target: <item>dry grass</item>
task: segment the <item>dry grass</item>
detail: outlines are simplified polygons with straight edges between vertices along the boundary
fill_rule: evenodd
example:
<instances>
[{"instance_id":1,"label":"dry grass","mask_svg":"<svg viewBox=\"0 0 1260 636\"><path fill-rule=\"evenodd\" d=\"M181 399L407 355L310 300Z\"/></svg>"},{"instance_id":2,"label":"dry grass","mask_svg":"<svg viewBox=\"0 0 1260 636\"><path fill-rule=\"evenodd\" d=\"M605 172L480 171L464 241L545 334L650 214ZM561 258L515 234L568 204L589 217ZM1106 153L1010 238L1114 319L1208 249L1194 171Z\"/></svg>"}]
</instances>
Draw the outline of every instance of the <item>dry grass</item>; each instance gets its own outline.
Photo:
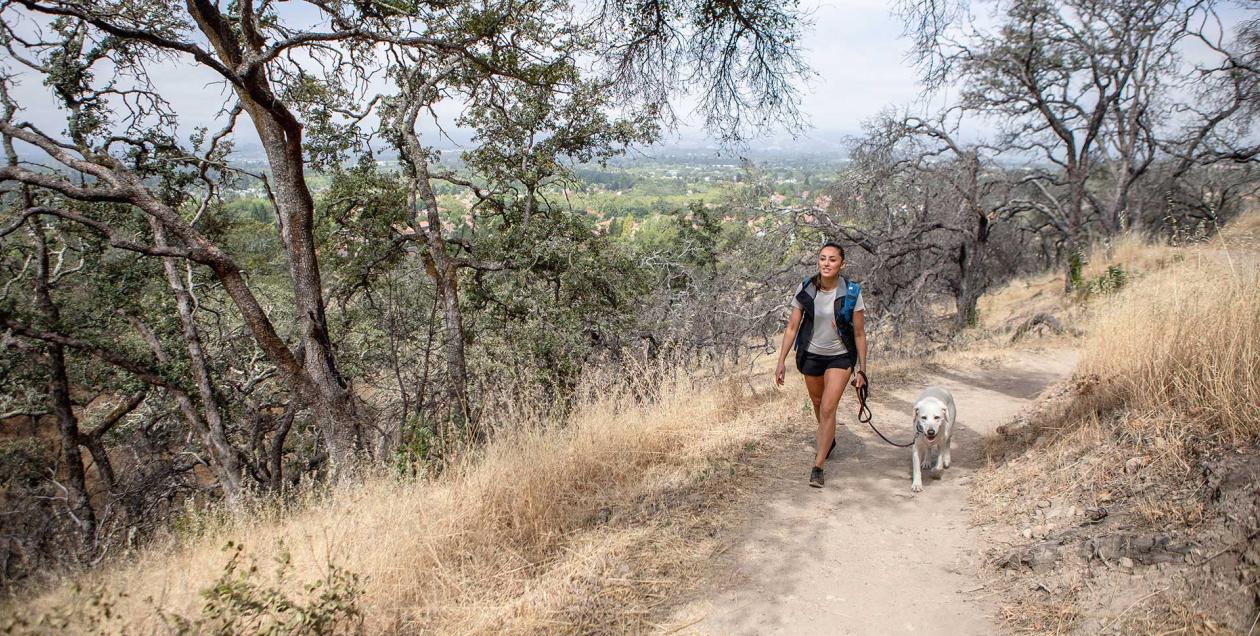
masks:
<instances>
[{"instance_id":1,"label":"dry grass","mask_svg":"<svg viewBox=\"0 0 1260 636\"><path fill-rule=\"evenodd\" d=\"M1035 315L1045 313L1058 317L1066 326L1086 330L1090 327L1089 310L1107 297L1063 293L1063 271L1055 270L1014 280L981 298L979 304L981 325L985 331L1006 333ZM1130 283L1145 277L1158 274L1192 255L1203 251L1204 246L1181 247L1150 243L1137 236L1128 235L1111 242L1096 244L1084 258L1080 274L1082 281L1087 283L1106 276L1109 267L1119 266ZM1213 250L1243 244L1237 239L1218 238L1207 245ZM1239 220L1249 222L1260 217L1258 213Z\"/></svg>"},{"instance_id":2,"label":"dry grass","mask_svg":"<svg viewBox=\"0 0 1260 636\"><path fill-rule=\"evenodd\" d=\"M978 303L980 326L987 332L1004 332L1039 313L1050 313L1070 320L1074 317L1072 300L1062 293L1062 274L1058 272L1048 272L1038 275L1014 280L982 297Z\"/></svg>"},{"instance_id":3,"label":"dry grass","mask_svg":"<svg viewBox=\"0 0 1260 636\"><path fill-rule=\"evenodd\" d=\"M75 589L106 589L93 602L113 605L107 631L162 632L172 629L155 611L196 618L204 601L199 593L220 575L228 556L221 548L230 540L243 545L245 553L264 565L283 552L290 553L293 584L323 578L332 564L358 574L362 593L359 603L366 632L509 633L573 633L643 631L651 627L666 600L687 589L703 561L718 547L723 511L738 498L745 460L761 442L795 420L783 393L750 394L737 383L723 387L695 386L683 377L653 406L636 406L610 396L590 403L561 427L534 426L491 444L482 455L434 481L410 481L378 476L288 511L261 511L219 524L184 546L149 551L129 566L106 568L21 603L27 618L62 614L86 598ZM95 631L100 612L78 609L71 618L77 631Z\"/></svg>"},{"instance_id":4,"label":"dry grass","mask_svg":"<svg viewBox=\"0 0 1260 636\"><path fill-rule=\"evenodd\" d=\"M1116 633L1127 634L1175 634L1189 636L1223 636L1238 633L1219 620L1193 607L1192 603L1173 601L1169 603L1163 602L1151 603L1150 608L1144 611L1132 611L1124 616L1120 616L1109 625Z\"/></svg>"},{"instance_id":5,"label":"dry grass","mask_svg":"<svg viewBox=\"0 0 1260 636\"><path fill-rule=\"evenodd\" d=\"M1200 250L1159 276L1152 276L1122 293L1100 311L1082 355L1081 372L1096 375L1112 387L1131 410L1153 413L1177 413L1191 419L1180 418L1176 425L1178 430L1196 429L1204 435L1225 437L1227 443L1237 446L1260 438L1260 270L1250 258L1245 266L1212 250Z\"/></svg>"},{"instance_id":6,"label":"dry grass","mask_svg":"<svg viewBox=\"0 0 1260 636\"><path fill-rule=\"evenodd\" d=\"M987 443L988 456L1003 464L978 485L977 496L997 503L987 509L994 515L1007 513L1005 504L1021 505L1008 494L1018 493L1041 499L1081 500L1095 506L1145 489L1150 480L1181 481L1191 471L1192 453L1219 446L1240 447L1260 441L1260 272L1251 253L1226 254L1207 245L1193 250L1121 245L1115 254L1142 263L1133 269L1148 272L1119 293L1097 301L1085 323L1088 334L1074 384L1024 415L1025 427L1008 427ZM1140 508L1152 524L1170 521L1193 523L1202 516L1189 491L1161 493ZM1158 256L1161 248L1173 256Z\"/></svg>"},{"instance_id":7,"label":"dry grass","mask_svg":"<svg viewBox=\"0 0 1260 636\"><path fill-rule=\"evenodd\" d=\"M1001 608L1000 617L1004 626L1014 633L1037 634L1060 634L1071 633L1078 626L1083 616L1075 601L1079 592L1073 591L1058 599L1022 598Z\"/></svg>"},{"instance_id":8,"label":"dry grass","mask_svg":"<svg viewBox=\"0 0 1260 636\"><path fill-rule=\"evenodd\" d=\"M1244 241L1260 224L1256 213L1213 240L1191 247L1152 246L1128 239L1094 252L1082 277L1099 276L1111 263L1123 267L1128 277L1121 291L1075 300L1079 307L1066 309L1078 317L1086 333L1077 376L986 442L991 465L977 478L972 494L980 521L1007 524L1020 546L1044 540L1076 556L1069 542L1120 532L1179 537L1194 546L1233 536L1203 493L1203 462L1254 450L1260 442L1260 265L1253 245ZM1207 593L1189 584L1169 590L1159 603L1126 610L1128 601L1121 592L1109 607L1090 594L1044 598L1034 591L1008 597L1003 616L1008 629L1039 632L1106 627L1128 633L1143 632L1155 626L1187 633L1216 633L1238 628L1239 615L1253 616L1232 597L1212 597L1213 615L1197 609L1192 596ZM1019 589L1036 590L1036 583L1071 576L1080 557L1068 556L1075 566L1018 573ZM1106 522L1091 526L1089 511L1104 511ZM1008 289L1005 300L1013 310L1020 301L1020 295ZM1117 576L1120 582L1130 575L1094 573L1088 576Z\"/></svg>"},{"instance_id":9,"label":"dry grass","mask_svg":"<svg viewBox=\"0 0 1260 636\"><path fill-rule=\"evenodd\" d=\"M1253 210L1235 219L1222 228L1218 237L1224 247L1228 247L1236 249L1253 250L1260 248L1260 202L1253 202Z\"/></svg>"}]
</instances>

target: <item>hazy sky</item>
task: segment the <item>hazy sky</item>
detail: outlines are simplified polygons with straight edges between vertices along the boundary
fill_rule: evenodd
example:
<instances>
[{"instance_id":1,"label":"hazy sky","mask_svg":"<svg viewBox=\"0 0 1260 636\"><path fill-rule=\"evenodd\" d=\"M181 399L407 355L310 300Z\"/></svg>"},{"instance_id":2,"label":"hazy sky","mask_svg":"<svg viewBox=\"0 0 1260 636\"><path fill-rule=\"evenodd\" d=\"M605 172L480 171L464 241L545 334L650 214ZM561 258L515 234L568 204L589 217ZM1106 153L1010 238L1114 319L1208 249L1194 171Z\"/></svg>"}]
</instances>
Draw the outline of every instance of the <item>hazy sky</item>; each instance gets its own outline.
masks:
<instances>
[{"instance_id":1,"label":"hazy sky","mask_svg":"<svg viewBox=\"0 0 1260 636\"><path fill-rule=\"evenodd\" d=\"M904 60L910 42L901 36L902 24L890 11L891 0L804 0L801 7L810 14L810 24L805 31L802 43L805 60L816 74L801 88L802 108L813 128L794 142L780 131L772 131L766 145L810 144L819 150L838 148L842 137L859 132L862 122L889 106L905 106L914 103L919 93L914 69ZM193 126L204 125L216 130L219 110L225 102L224 86L212 72L181 63L153 71L161 90L179 112L182 126L190 133ZM63 130L65 121L57 111L43 106L52 101L38 79L27 75L16 91L20 102L27 107L24 117L51 131ZM679 113L685 116L680 137L691 143L703 139L695 117L689 117L685 104ZM448 102L439 109L453 120L460 105ZM244 125L239 139L243 144L256 140Z\"/></svg>"},{"instance_id":2,"label":"hazy sky","mask_svg":"<svg viewBox=\"0 0 1260 636\"><path fill-rule=\"evenodd\" d=\"M863 120L872 116L888 105L909 103L917 97L916 72L904 59L910 42L901 37L901 22L890 13L891 0L823 0L816 2L805 2L802 6L812 13L813 23L803 41L806 61L816 72L814 79L802 88L803 109L820 135L830 137L838 133L856 133Z\"/></svg>"},{"instance_id":3,"label":"hazy sky","mask_svg":"<svg viewBox=\"0 0 1260 636\"><path fill-rule=\"evenodd\" d=\"M814 78L802 87L803 109L819 136L830 138L858 131L861 121L890 103L905 103L915 97L915 73L903 62L907 42L900 38L900 24L890 13L888 0L807 0L802 6L813 18L803 40L807 63L817 72ZM224 100L223 89L212 72L179 64L166 69L154 69L161 89L178 111L184 126L212 125ZM61 130L65 125L57 113L39 106L52 101L38 79L27 75L17 91L20 100L26 107L25 117L50 130ZM687 118L683 132L688 139L700 136L693 118Z\"/></svg>"}]
</instances>

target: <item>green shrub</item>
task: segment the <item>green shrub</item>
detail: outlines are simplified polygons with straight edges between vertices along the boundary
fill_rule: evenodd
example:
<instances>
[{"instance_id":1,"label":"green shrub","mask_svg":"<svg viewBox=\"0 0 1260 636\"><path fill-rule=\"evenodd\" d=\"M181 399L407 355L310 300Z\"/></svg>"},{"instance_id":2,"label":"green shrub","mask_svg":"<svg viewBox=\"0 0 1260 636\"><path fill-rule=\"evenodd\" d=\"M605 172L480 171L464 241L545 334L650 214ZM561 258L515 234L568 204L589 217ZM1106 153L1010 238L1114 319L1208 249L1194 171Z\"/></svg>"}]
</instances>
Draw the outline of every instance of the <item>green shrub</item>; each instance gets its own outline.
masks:
<instances>
[{"instance_id":1,"label":"green shrub","mask_svg":"<svg viewBox=\"0 0 1260 636\"><path fill-rule=\"evenodd\" d=\"M421 414L412 414L407 420L401 431L399 447L394 451L393 467L399 476L414 476L424 472L438 450L438 440L434 433L434 422Z\"/></svg>"},{"instance_id":2,"label":"green shrub","mask_svg":"<svg viewBox=\"0 0 1260 636\"><path fill-rule=\"evenodd\" d=\"M358 602L363 592L357 575L330 563L322 577L312 582L300 585L294 582L289 552L281 546L271 581L263 581L257 565L252 558L246 558L241 545L230 542L223 549L231 554L223 572L215 582L200 592L205 601L200 616L189 618L159 610L161 617L178 634L332 634L357 633L361 631L363 617Z\"/></svg>"},{"instance_id":3,"label":"green shrub","mask_svg":"<svg viewBox=\"0 0 1260 636\"><path fill-rule=\"evenodd\" d=\"M1074 252L1071 257L1069 264L1069 276L1071 287L1079 290L1083 283L1083 274L1084 260L1082 256L1079 252Z\"/></svg>"},{"instance_id":4,"label":"green shrub","mask_svg":"<svg viewBox=\"0 0 1260 636\"><path fill-rule=\"evenodd\" d=\"M1074 286L1079 297L1086 299L1093 296L1113 293L1123 288L1127 281L1127 274L1121 265L1114 264L1108 266L1103 274L1091 280L1074 282ZM1075 275L1079 277L1079 272Z\"/></svg>"}]
</instances>

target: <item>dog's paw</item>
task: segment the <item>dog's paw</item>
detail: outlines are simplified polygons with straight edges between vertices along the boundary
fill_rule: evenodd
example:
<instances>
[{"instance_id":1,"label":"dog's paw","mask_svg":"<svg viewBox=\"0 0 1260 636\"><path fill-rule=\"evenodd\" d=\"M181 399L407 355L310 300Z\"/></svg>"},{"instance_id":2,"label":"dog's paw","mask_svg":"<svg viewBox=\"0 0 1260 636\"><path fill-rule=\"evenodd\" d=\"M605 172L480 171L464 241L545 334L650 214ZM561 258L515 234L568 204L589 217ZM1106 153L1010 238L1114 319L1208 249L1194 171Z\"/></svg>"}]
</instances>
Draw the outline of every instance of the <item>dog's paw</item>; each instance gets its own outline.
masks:
<instances>
[{"instance_id":1,"label":"dog's paw","mask_svg":"<svg viewBox=\"0 0 1260 636\"><path fill-rule=\"evenodd\" d=\"M950 467L951 463L948 459L943 462L943 466L946 470Z\"/></svg>"},{"instance_id":2,"label":"dog's paw","mask_svg":"<svg viewBox=\"0 0 1260 636\"><path fill-rule=\"evenodd\" d=\"M921 483L912 483L912 484L911 488L912 492L919 492L923 491L923 487Z\"/></svg>"}]
</instances>

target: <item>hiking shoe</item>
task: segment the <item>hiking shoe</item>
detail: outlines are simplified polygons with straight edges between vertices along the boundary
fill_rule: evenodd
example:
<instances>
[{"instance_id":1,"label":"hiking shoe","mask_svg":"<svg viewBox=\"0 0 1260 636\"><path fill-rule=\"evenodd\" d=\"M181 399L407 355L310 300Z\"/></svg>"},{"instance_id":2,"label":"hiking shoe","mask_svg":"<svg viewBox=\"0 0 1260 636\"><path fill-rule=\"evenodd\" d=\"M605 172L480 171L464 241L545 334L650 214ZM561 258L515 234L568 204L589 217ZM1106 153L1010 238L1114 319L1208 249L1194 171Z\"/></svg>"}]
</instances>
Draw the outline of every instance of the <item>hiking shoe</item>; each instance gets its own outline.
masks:
<instances>
[{"instance_id":1,"label":"hiking shoe","mask_svg":"<svg viewBox=\"0 0 1260 636\"><path fill-rule=\"evenodd\" d=\"M836 442L833 438L833 440L828 451L826 455L826 459L830 459L831 456L836 446Z\"/></svg>"},{"instance_id":2,"label":"hiking shoe","mask_svg":"<svg viewBox=\"0 0 1260 636\"><path fill-rule=\"evenodd\" d=\"M824 484L824 472L822 468L814 467L811 472L809 483L810 487L821 488Z\"/></svg>"}]
</instances>

